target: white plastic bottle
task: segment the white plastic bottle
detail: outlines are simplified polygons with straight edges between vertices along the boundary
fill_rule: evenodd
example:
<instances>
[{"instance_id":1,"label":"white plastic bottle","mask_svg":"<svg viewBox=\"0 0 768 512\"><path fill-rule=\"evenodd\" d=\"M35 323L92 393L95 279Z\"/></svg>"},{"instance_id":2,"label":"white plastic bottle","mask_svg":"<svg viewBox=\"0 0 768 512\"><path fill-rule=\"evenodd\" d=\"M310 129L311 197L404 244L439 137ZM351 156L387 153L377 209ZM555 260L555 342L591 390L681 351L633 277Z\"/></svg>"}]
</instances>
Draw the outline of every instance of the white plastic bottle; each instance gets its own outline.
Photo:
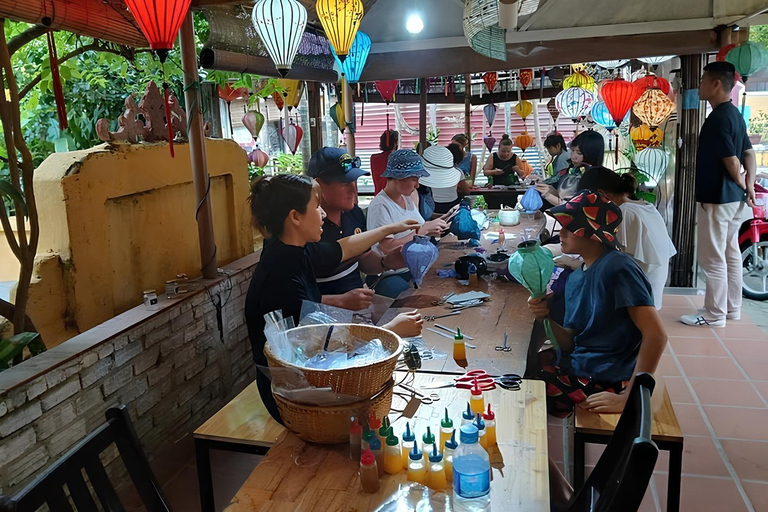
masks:
<instances>
[{"instance_id":1,"label":"white plastic bottle","mask_svg":"<svg viewBox=\"0 0 768 512\"><path fill-rule=\"evenodd\" d=\"M452 465L453 473L453 498L459 503L469 506L488 503L490 499L490 479L491 473L489 455L478 443L478 428L473 425L465 425L460 428L460 439L461 443L455 452Z\"/></svg>"}]
</instances>

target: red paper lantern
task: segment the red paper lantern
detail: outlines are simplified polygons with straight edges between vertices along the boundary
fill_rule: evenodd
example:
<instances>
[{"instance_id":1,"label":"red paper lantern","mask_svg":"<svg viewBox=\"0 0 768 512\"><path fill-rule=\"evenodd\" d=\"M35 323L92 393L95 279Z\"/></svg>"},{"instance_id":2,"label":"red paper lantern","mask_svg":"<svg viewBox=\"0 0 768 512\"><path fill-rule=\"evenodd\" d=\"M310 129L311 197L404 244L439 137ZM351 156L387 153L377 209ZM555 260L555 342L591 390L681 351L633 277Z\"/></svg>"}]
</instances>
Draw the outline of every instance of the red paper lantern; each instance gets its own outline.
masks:
<instances>
[{"instance_id":1,"label":"red paper lantern","mask_svg":"<svg viewBox=\"0 0 768 512\"><path fill-rule=\"evenodd\" d=\"M636 80L633 83L642 91L652 88L659 88L665 95L669 95L671 88L670 83L665 78L656 76L655 74L649 74Z\"/></svg>"},{"instance_id":2,"label":"red paper lantern","mask_svg":"<svg viewBox=\"0 0 768 512\"><path fill-rule=\"evenodd\" d=\"M716 59L717 62L724 62L727 54L734 48L738 45L735 44L729 44L721 48L717 54Z\"/></svg>"},{"instance_id":3,"label":"red paper lantern","mask_svg":"<svg viewBox=\"0 0 768 512\"><path fill-rule=\"evenodd\" d=\"M613 119L617 126L621 124L628 111L632 108L633 103L637 100L642 92L634 83L626 81L621 78L608 81L604 84L601 90L602 97Z\"/></svg>"},{"instance_id":4,"label":"red paper lantern","mask_svg":"<svg viewBox=\"0 0 768 512\"><path fill-rule=\"evenodd\" d=\"M125 0L130 11L150 45L151 49L157 51L160 60L164 61L168 51L172 49L180 27L186 16L192 0Z\"/></svg>"},{"instance_id":5,"label":"red paper lantern","mask_svg":"<svg viewBox=\"0 0 768 512\"><path fill-rule=\"evenodd\" d=\"M279 111L282 111L284 107L284 101L283 97L280 93L276 92L273 92L272 97Z\"/></svg>"},{"instance_id":6,"label":"red paper lantern","mask_svg":"<svg viewBox=\"0 0 768 512\"><path fill-rule=\"evenodd\" d=\"M524 89L530 84L533 78L533 69L522 69L519 73L519 78L520 82Z\"/></svg>"},{"instance_id":7,"label":"red paper lantern","mask_svg":"<svg viewBox=\"0 0 768 512\"><path fill-rule=\"evenodd\" d=\"M497 72L487 72L483 74L483 79L487 87L489 92L493 92L494 89L497 83L498 77Z\"/></svg>"},{"instance_id":8,"label":"red paper lantern","mask_svg":"<svg viewBox=\"0 0 768 512\"><path fill-rule=\"evenodd\" d=\"M391 102L394 98L395 93L399 84L399 80L388 80L384 81L375 81L374 84L377 90L381 96L383 100L387 103Z\"/></svg>"}]
</instances>

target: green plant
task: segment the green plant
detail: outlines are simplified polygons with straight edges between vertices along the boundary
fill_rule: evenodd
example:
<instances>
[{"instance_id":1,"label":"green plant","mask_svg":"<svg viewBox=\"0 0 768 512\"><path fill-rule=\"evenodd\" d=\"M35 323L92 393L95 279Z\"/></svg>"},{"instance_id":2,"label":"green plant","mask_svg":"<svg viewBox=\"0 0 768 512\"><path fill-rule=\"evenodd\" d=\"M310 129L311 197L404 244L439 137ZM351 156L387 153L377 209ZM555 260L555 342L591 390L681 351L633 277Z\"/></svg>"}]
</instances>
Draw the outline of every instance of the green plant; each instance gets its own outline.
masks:
<instances>
[{"instance_id":1,"label":"green plant","mask_svg":"<svg viewBox=\"0 0 768 512\"><path fill-rule=\"evenodd\" d=\"M253 180L256 176L265 176L265 167L258 167L252 163L248 163L248 170L249 180Z\"/></svg>"},{"instance_id":2,"label":"green plant","mask_svg":"<svg viewBox=\"0 0 768 512\"><path fill-rule=\"evenodd\" d=\"M301 154L294 155L280 152L271 157L271 165L276 169L277 173L281 173L302 174L304 169L303 160Z\"/></svg>"},{"instance_id":3,"label":"green plant","mask_svg":"<svg viewBox=\"0 0 768 512\"><path fill-rule=\"evenodd\" d=\"M9 338L0 340L0 371L7 369L14 363L19 362L25 348L29 348L30 354L33 356L45 351L45 347L38 333L28 332L22 332Z\"/></svg>"},{"instance_id":4,"label":"green plant","mask_svg":"<svg viewBox=\"0 0 768 512\"><path fill-rule=\"evenodd\" d=\"M428 125L426 139L431 145L437 145L439 140L440 132L440 127L433 127L432 125Z\"/></svg>"},{"instance_id":5,"label":"green plant","mask_svg":"<svg viewBox=\"0 0 768 512\"><path fill-rule=\"evenodd\" d=\"M768 139L768 112L761 111L754 115L751 116L749 122L749 133L753 135L760 135L764 139Z\"/></svg>"}]
</instances>

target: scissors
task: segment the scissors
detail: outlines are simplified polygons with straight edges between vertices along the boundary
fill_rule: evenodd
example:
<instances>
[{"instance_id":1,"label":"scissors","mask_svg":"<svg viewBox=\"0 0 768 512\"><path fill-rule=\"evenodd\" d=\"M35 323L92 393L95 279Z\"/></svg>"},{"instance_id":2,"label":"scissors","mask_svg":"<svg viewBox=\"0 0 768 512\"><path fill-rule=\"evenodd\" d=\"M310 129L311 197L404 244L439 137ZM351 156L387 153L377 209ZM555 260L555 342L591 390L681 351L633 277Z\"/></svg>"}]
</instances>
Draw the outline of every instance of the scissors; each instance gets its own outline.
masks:
<instances>
[{"instance_id":1,"label":"scissors","mask_svg":"<svg viewBox=\"0 0 768 512\"><path fill-rule=\"evenodd\" d=\"M496 388L496 385L504 389L511 390L519 390L522 379L520 375L516 374L505 374L499 377L494 377L488 374L485 370L478 369L472 370L461 376L453 379L452 381L430 386L424 386L423 389L435 389L447 387L455 387L461 389L473 389L476 379L479 388L483 391L489 391Z\"/></svg>"},{"instance_id":2,"label":"scissors","mask_svg":"<svg viewBox=\"0 0 768 512\"><path fill-rule=\"evenodd\" d=\"M422 318L427 321L433 321L437 319L451 316L458 315L462 312L460 311L454 311L452 312L447 314L437 315L427 315Z\"/></svg>"},{"instance_id":3,"label":"scissors","mask_svg":"<svg viewBox=\"0 0 768 512\"><path fill-rule=\"evenodd\" d=\"M445 296L438 300L434 301L433 302L432 304L436 306L440 305L444 305L447 301L449 299L456 294L454 293L449 293L449 294Z\"/></svg>"},{"instance_id":4,"label":"scissors","mask_svg":"<svg viewBox=\"0 0 768 512\"><path fill-rule=\"evenodd\" d=\"M408 385L402 383L398 385L407 391L408 391L417 399L424 405L430 405L440 400L439 393L433 392L428 395L421 393L414 388Z\"/></svg>"},{"instance_id":5,"label":"scissors","mask_svg":"<svg viewBox=\"0 0 768 512\"><path fill-rule=\"evenodd\" d=\"M512 348L511 347L507 345L508 336L506 332L504 335L504 341L503 346L496 346L494 350L499 351L508 352L512 350Z\"/></svg>"}]
</instances>

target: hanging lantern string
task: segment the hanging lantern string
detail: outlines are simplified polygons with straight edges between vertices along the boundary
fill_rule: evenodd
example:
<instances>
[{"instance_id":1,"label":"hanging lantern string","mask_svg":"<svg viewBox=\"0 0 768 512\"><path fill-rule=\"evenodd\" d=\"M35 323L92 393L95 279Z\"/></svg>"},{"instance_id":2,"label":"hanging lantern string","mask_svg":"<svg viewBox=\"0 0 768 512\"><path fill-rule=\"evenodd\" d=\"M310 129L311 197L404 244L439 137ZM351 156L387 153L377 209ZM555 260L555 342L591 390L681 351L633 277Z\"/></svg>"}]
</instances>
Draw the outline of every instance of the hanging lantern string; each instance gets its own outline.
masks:
<instances>
[{"instance_id":1,"label":"hanging lantern string","mask_svg":"<svg viewBox=\"0 0 768 512\"><path fill-rule=\"evenodd\" d=\"M46 33L49 56L50 69L52 80L52 84L57 112L57 116L60 130L64 130L68 128L68 122L64 95L61 80L54 31L50 28ZM52 23L51 18L45 18L49 27Z\"/></svg>"}]
</instances>

